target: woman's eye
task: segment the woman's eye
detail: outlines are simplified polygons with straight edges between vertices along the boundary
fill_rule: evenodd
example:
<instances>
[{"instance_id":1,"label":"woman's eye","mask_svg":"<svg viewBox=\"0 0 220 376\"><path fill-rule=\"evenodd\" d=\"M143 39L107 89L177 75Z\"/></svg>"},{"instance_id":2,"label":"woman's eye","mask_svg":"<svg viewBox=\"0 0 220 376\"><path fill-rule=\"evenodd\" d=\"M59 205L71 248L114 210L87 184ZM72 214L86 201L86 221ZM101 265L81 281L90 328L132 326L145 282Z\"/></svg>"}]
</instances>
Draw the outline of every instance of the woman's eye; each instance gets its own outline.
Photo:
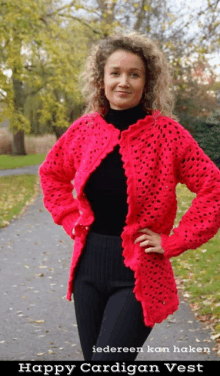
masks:
<instances>
[{"instance_id":1,"label":"woman's eye","mask_svg":"<svg viewBox=\"0 0 220 376\"><path fill-rule=\"evenodd\" d=\"M139 76L139 74L137 73L131 73L131 76L135 78L138 78ZM117 72L111 72L111 75L116 76L117 76L121 73Z\"/></svg>"}]
</instances>

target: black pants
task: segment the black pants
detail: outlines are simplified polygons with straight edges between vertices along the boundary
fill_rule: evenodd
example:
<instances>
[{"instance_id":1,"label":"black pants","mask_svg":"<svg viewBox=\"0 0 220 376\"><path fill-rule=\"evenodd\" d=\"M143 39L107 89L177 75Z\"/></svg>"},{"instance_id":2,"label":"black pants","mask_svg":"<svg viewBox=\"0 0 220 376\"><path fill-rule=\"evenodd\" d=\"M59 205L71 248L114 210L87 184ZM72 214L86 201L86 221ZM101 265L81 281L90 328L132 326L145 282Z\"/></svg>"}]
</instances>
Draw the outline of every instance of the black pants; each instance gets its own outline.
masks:
<instances>
[{"instance_id":1,"label":"black pants","mask_svg":"<svg viewBox=\"0 0 220 376\"><path fill-rule=\"evenodd\" d=\"M123 260L121 242L121 238L117 236L109 236L97 234L91 231L87 237L86 243L75 272L74 285L74 303L78 329L81 345L85 360L110 360L114 361L135 360L139 352L143 352L142 346L147 338L152 329L144 325L141 303L137 301L133 292L134 286L134 272L129 268L124 265ZM116 350L110 348L116 348Z\"/></svg>"}]
</instances>

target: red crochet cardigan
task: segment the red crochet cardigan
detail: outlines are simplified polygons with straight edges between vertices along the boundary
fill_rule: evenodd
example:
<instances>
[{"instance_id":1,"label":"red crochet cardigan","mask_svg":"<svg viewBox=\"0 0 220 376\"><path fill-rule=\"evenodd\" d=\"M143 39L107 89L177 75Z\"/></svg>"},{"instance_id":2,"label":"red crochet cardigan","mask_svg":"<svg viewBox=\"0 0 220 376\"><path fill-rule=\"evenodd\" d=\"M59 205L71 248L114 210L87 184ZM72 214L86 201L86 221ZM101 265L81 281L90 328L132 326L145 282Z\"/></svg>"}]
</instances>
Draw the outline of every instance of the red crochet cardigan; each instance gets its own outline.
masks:
<instances>
[{"instance_id":1,"label":"red crochet cardigan","mask_svg":"<svg viewBox=\"0 0 220 376\"><path fill-rule=\"evenodd\" d=\"M45 206L51 214L55 223L62 226L70 237L74 240L74 244L68 284L67 300L71 300L71 296L74 291L74 271L84 247L90 227L94 220L93 212L83 190L87 180L90 175L107 155L119 144L127 182L127 195L128 211L126 219L126 223L121 235L124 261L125 265L134 271L135 282L134 293L137 300L141 302L145 326L153 327L155 323L160 323L170 314L178 309L179 301L170 258L176 256L189 249L196 249L215 235L220 227L220 171L199 146L189 133L179 123L168 117L161 115L159 111L155 111L128 128L120 133L112 124L108 124L98 112L90 113L84 115L74 122L52 148L41 166L39 171ZM178 182L186 185L189 189L196 194L191 206L183 216L177 228L171 233L176 215L177 205L175 189ZM153 253L146 254L139 243L134 244L134 240L141 234L136 232L142 228L148 228L161 235L164 255Z\"/></svg>"}]
</instances>

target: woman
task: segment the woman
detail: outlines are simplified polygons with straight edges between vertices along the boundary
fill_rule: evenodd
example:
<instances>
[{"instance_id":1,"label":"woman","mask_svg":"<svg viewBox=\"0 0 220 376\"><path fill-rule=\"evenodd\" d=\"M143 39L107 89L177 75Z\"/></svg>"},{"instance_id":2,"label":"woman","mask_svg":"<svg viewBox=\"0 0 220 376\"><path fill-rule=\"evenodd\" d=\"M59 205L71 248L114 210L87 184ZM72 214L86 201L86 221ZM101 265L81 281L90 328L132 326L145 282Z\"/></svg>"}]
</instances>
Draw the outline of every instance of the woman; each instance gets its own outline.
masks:
<instances>
[{"instance_id":1,"label":"woman","mask_svg":"<svg viewBox=\"0 0 220 376\"><path fill-rule=\"evenodd\" d=\"M94 47L91 55L88 59L84 77L84 92L88 101L85 114L74 122L52 148L40 169L40 174L45 206L50 212L55 223L63 226L68 235L74 240L74 249L70 269L67 299L74 293L74 301L79 334L85 360L134 360L155 324L161 322L178 309L179 301L170 259L189 249L196 249L216 234L220 226L220 172L187 131L172 116L173 97L170 91L171 80L168 65L162 53L155 44L144 36L134 32L126 35L115 35L107 38ZM189 209L171 235L177 208L175 189L177 183L186 184L189 189L197 195ZM73 179L76 195L73 196Z\"/></svg>"}]
</instances>

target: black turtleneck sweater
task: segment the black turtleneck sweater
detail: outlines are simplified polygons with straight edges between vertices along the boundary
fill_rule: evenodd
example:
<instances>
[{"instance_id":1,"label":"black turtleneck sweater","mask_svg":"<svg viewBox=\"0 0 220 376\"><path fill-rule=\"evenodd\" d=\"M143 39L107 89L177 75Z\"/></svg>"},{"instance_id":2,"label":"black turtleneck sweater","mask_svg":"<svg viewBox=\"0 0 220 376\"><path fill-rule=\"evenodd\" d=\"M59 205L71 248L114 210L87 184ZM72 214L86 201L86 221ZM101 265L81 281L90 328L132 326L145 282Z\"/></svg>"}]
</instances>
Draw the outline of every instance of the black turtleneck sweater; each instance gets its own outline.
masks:
<instances>
[{"instance_id":1,"label":"black turtleneck sweater","mask_svg":"<svg viewBox=\"0 0 220 376\"><path fill-rule=\"evenodd\" d=\"M120 236L125 225L125 222L128 209L127 202L127 190L126 177L124 171L123 165L119 151L119 145L116 145L113 151L106 156L106 157L90 176L85 186L85 193L93 211L95 219L91 227L91 231L104 235ZM143 105L140 104L132 108L124 110L118 110L110 109L108 113L104 118L106 122L114 125L118 129L122 131L128 129L129 126L136 123L140 119L146 118L147 114L143 109Z\"/></svg>"}]
</instances>

